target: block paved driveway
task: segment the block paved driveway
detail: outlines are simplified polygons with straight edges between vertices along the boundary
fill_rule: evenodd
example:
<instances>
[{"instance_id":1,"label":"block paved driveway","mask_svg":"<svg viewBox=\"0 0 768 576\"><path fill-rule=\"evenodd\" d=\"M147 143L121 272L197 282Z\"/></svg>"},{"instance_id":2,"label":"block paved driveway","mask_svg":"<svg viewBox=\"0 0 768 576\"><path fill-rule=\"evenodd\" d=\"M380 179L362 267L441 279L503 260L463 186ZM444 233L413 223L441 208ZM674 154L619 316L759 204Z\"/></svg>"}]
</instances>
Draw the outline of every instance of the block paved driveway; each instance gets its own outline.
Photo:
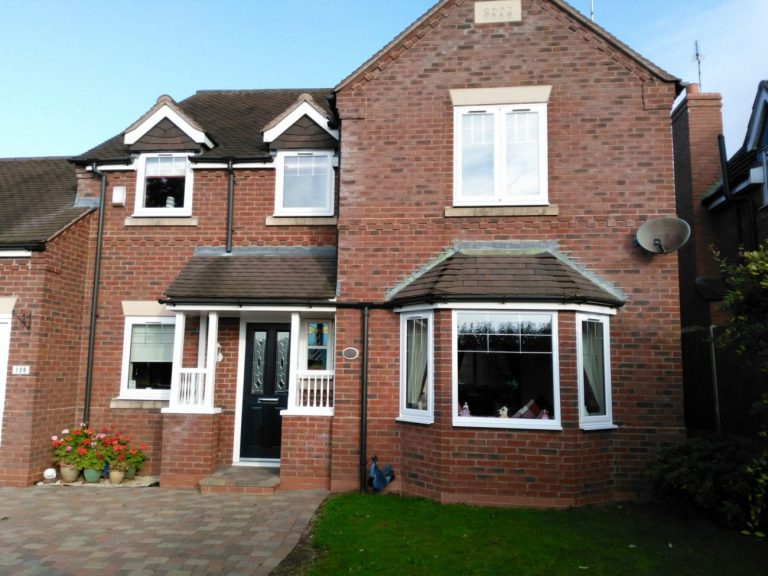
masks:
<instances>
[{"instance_id":1,"label":"block paved driveway","mask_svg":"<svg viewBox=\"0 0 768 576\"><path fill-rule=\"evenodd\" d=\"M268 575L295 546L308 523L327 494L323 492L279 492L274 495L214 494L157 488L92 488L52 486L25 488L0 488L0 575L88 576L93 575L195 575L199 574Z\"/></svg>"}]
</instances>

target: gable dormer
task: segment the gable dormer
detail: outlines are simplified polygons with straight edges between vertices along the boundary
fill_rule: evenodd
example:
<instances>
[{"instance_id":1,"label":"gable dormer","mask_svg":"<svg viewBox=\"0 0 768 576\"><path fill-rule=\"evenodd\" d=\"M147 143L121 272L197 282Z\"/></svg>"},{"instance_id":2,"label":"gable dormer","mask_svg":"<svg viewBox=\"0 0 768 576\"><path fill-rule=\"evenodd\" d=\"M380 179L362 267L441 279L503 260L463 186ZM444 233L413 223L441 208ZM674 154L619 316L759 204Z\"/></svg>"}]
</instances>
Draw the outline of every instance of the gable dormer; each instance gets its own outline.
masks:
<instances>
[{"instance_id":1,"label":"gable dormer","mask_svg":"<svg viewBox=\"0 0 768 576\"><path fill-rule=\"evenodd\" d=\"M292 105L268 124L263 131L264 142L268 144L275 158L276 177L275 202L275 216L321 217L334 215L335 168L338 164L337 152L339 143L339 131L329 126L331 119L315 102L310 95L304 93Z\"/></svg>"},{"instance_id":2,"label":"gable dormer","mask_svg":"<svg viewBox=\"0 0 768 576\"><path fill-rule=\"evenodd\" d=\"M124 143L132 150L179 150L207 148L213 148L214 144L196 122L182 111L171 97L167 95L161 95L151 109L125 131L124 136Z\"/></svg>"}]
</instances>

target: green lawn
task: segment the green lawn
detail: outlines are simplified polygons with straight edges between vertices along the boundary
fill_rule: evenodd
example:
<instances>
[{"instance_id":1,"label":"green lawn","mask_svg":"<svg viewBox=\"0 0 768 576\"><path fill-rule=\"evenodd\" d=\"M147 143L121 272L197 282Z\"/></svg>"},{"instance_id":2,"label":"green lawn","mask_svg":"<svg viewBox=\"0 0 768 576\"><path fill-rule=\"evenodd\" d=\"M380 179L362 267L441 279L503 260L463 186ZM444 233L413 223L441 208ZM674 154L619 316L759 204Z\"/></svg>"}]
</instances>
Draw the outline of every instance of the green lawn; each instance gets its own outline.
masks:
<instances>
[{"instance_id":1,"label":"green lawn","mask_svg":"<svg viewBox=\"0 0 768 576\"><path fill-rule=\"evenodd\" d=\"M493 509L454 505L440 505L429 501L395 496L346 494L330 498L320 510L311 541L319 556L309 566L293 567L291 573L320 575L333 574L441 575L445 574L580 575L768 575L768 543L750 539L699 520L684 520L656 507L645 505L613 505L562 510Z\"/></svg>"}]
</instances>

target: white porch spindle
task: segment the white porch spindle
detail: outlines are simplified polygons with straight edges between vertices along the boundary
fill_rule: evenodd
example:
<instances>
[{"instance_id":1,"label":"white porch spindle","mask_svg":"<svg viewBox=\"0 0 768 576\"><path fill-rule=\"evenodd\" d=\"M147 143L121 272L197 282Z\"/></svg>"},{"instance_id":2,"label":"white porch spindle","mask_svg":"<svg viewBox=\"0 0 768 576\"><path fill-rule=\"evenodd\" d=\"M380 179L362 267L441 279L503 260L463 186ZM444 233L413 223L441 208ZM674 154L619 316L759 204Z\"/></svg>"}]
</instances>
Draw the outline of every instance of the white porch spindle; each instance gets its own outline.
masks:
<instances>
[{"instance_id":1,"label":"white porch spindle","mask_svg":"<svg viewBox=\"0 0 768 576\"><path fill-rule=\"evenodd\" d=\"M299 372L297 379L296 408L311 413L316 410L321 411L333 410L334 375L334 371L330 370L306 370Z\"/></svg>"}]
</instances>

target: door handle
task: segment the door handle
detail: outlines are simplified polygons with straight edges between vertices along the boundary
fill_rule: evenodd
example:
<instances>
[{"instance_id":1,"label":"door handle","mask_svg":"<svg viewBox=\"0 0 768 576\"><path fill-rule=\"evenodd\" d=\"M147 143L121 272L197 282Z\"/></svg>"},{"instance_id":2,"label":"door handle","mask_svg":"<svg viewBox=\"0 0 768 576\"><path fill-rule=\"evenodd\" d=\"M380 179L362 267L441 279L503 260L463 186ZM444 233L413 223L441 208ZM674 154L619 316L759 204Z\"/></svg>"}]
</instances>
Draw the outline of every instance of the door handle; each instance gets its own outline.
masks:
<instances>
[{"instance_id":1,"label":"door handle","mask_svg":"<svg viewBox=\"0 0 768 576\"><path fill-rule=\"evenodd\" d=\"M260 398L256 401L260 404L277 404L278 402L278 398Z\"/></svg>"}]
</instances>

